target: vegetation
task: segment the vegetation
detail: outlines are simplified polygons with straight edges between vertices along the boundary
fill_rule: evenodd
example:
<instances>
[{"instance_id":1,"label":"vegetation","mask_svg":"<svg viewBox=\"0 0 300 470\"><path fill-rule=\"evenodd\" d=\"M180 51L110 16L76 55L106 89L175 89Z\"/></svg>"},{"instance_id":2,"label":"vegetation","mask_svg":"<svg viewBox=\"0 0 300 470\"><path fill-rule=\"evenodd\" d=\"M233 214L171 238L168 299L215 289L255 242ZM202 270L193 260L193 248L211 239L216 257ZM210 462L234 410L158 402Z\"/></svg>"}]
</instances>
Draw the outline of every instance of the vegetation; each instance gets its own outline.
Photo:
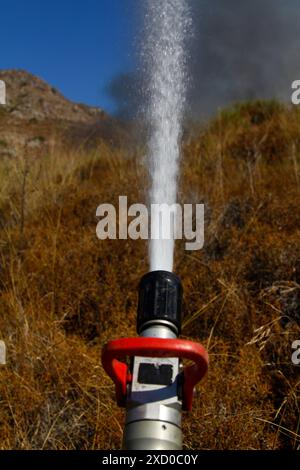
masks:
<instances>
[{"instance_id":1,"label":"vegetation","mask_svg":"<svg viewBox=\"0 0 300 470\"><path fill-rule=\"evenodd\" d=\"M96 207L103 202L116 202L119 195L127 195L130 203L143 200L146 182L140 156L114 149L103 143L94 150L62 150L58 142L47 156L35 158L26 155L0 161L0 338L7 343L8 363L0 368L0 449L104 449L121 448L123 411L115 405L113 385L101 367L100 354L104 342L121 336L135 335L135 325L138 281L147 270L145 242L128 240L100 242L96 237ZM185 296L183 337L201 341L211 354L209 375L199 386L192 413L184 416L185 447L191 449L298 449L300 444L299 368L291 363L292 342L300 337L300 114L275 103L255 102L236 106L221 113L207 127L198 127L185 142L180 187L180 201L206 204L206 241L203 251L184 252L184 243L179 242L176 251L176 271L182 278Z\"/></svg>"}]
</instances>

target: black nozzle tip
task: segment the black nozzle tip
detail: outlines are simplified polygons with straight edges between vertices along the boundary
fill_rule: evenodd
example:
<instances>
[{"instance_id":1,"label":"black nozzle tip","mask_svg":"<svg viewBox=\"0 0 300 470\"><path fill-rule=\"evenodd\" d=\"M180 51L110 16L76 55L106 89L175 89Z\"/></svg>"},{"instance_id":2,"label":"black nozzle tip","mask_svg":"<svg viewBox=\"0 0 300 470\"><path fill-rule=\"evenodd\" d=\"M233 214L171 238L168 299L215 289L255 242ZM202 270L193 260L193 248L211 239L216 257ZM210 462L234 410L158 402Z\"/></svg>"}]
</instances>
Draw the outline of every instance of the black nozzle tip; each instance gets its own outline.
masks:
<instances>
[{"instance_id":1,"label":"black nozzle tip","mask_svg":"<svg viewBox=\"0 0 300 470\"><path fill-rule=\"evenodd\" d=\"M168 271L159 270L150 272L143 276L139 285L139 299L138 306L137 327L138 335L144 330L147 324L159 324L164 322L168 322L170 326L178 336L181 330L181 317L182 295L183 293L180 279L173 273Z\"/></svg>"}]
</instances>

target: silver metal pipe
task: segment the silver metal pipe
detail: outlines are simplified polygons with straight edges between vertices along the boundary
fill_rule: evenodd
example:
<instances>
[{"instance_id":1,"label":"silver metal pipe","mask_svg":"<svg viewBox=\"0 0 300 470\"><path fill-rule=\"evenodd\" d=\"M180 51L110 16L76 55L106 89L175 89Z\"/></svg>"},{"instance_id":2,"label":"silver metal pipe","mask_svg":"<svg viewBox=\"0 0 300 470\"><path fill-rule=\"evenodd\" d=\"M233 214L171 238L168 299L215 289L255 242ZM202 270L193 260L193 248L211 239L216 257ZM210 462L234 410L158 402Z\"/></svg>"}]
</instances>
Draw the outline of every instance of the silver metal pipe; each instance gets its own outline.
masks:
<instances>
[{"instance_id":1,"label":"silver metal pipe","mask_svg":"<svg viewBox=\"0 0 300 470\"><path fill-rule=\"evenodd\" d=\"M160 324L148 322L148 327L141 332L140 336L145 337L153 337L171 339L177 338L177 336L172 328L174 326L169 322L165 320L166 321L161 321Z\"/></svg>"}]
</instances>

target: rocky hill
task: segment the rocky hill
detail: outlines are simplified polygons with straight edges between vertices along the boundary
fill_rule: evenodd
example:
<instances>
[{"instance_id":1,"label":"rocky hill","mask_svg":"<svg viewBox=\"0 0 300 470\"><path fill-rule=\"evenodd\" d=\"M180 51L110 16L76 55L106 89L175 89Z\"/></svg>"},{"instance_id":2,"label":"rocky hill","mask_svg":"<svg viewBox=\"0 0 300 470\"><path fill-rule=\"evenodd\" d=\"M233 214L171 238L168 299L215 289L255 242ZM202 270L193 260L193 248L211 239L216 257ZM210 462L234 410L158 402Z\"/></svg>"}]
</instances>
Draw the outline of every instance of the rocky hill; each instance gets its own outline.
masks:
<instances>
[{"instance_id":1,"label":"rocky hill","mask_svg":"<svg viewBox=\"0 0 300 470\"><path fill-rule=\"evenodd\" d=\"M102 109L72 102L64 97L58 90L39 78L23 70L0 70L0 79L6 83L6 105L0 105L0 156L14 156L21 152L46 152L58 137L63 135L63 141L69 144L78 145L94 145L100 138L117 145L125 136L121 124L105 113Z\"/></svg>"}]
</instances>

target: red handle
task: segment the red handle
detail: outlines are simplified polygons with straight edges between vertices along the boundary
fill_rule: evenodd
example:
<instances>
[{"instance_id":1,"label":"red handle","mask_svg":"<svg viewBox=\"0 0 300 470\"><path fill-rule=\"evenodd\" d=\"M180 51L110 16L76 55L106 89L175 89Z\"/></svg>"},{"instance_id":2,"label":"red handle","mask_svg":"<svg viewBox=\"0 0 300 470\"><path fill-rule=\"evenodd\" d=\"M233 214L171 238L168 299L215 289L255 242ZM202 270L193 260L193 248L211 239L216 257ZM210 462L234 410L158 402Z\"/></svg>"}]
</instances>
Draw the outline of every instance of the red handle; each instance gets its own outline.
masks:
<instances>
[{"instance_id":1,"label":"red handle","mask_svg":"<svg viewBox=\"0 0 300 470\"><path fill-rule=\"evenodd\" d=\"M170 339L138 337L134 338L124 338L112 341L105 345L102 354L102 363L106 372L114 382L116 387L116 398L119 406L125 406L127 388L127 384L131 382L131 376L125 363L119 360L127 356L132 357L136 356L147 357L173 357L190 360L195 363L184 368L183 372L184 376L183 395L183 409L189 411L192 407L193 390L196 384L200 381L207 371L208 367L208 353L202 345L190 341L177 339Z\"/></svg>"}]
</instances>

